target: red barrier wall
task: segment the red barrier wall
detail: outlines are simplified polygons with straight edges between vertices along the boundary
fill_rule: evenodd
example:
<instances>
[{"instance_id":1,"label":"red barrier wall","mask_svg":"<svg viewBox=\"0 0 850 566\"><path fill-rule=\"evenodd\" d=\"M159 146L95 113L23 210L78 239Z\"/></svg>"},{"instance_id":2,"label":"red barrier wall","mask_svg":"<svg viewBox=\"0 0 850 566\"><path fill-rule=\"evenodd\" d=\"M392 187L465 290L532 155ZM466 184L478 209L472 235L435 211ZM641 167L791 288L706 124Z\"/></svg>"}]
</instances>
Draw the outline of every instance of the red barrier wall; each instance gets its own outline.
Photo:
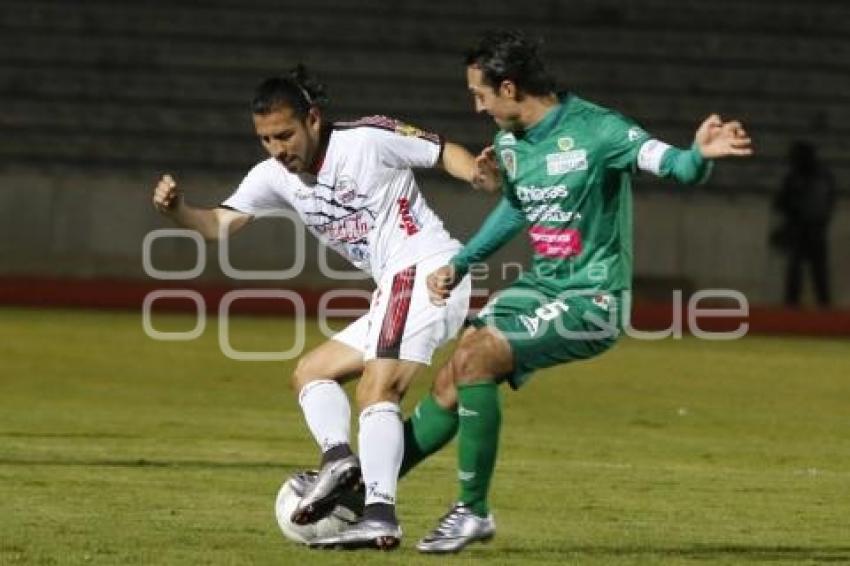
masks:
<instances>
[{"instance_id":1,"label":"red barrier wall","mask_svg":"<svg viewBox=\"0 0 850 566\"><path fill-rule=\"evenodd\" d=\"M0 278L0 305L24 306L141 309L145 296L152 291L164 289L190 289L202 295L208 312L217 312L221 297L235 288L215 285L182 286L175 284L165 285L161 282L151 282L101 279L95 280L45 279L39 278ZM747 321L750 333L767 334L788 334L814 336L850 336L850 311L795 310L779 308L751 307ZM669 328L673 315L673 304L646 303L636 299L632 315L632 325L639 330L661 330ZM232 304L231 312L253 314L291 315L294 311L292 303L277 299L239 299ZM699 317L699 329L715 332L735 330L745 320L740 317ZM196 307L190 299L161 298L152 305L155 311L193 311ZM315 313L324 289L291 289L301 295L308 314ZM341 297L329 303L333 308L342 309L365 308L365 302L352 298ZM683 326L687 332L688 322L686 314Z\"/></svg>"}]
</instances>

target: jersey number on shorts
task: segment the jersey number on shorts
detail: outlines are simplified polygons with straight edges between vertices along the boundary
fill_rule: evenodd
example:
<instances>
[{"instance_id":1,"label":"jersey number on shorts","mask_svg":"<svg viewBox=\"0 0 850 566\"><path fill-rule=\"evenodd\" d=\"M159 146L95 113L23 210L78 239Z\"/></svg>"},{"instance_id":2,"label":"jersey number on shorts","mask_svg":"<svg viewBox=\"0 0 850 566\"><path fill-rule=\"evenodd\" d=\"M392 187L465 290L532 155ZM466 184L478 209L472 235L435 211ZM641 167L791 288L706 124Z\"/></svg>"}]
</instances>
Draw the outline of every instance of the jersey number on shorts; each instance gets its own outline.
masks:
<instances>
[{"instance_id":1,"label":"jersey number on shorts","mask_svg":"<svg viewBox=\"0 0 850 566\"><path fill-rule=\"evenodd\" d=\"M519 320L526 328L531 336L536 334L541 321L549 321L557 317L561 313L566 313L570 307L558 299L535 309L535 317L524 315L519 315Z\"/></svg>"}]
</instances>

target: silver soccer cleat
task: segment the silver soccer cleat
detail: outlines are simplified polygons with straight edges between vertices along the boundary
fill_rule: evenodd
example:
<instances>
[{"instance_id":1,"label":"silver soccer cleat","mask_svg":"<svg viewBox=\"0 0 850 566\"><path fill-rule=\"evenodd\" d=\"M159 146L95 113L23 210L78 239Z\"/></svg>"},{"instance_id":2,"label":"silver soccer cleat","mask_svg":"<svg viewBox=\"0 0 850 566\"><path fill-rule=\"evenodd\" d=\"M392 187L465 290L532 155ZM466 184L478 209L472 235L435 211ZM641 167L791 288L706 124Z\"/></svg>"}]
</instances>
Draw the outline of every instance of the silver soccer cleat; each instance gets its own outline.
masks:
<instances>
[{"instance_id":1,"label":"silver soccer cleat","mask_svg":"<svg viewBox=\"0 0 850 566\"><path fill-rule=\"evenodd\" d=\"M312 483L306 482L307 486L300 502L290 518L292 522L299 525L303 525L313 523L326 516L331 512L344 492L357 485L360 479L360 464L356 455L351 455L344 458L329 462L323 466Z\"/></svg>"},{"instance_id":2,"label":"silver soccer cleat","mask_svg":"<svg viewBox=\"0 0 850 566\"><path fill-rule=\"evenodd\" d=\"M299 497L303 497L304 494L315 481L318 475L318 471L314 470L306 470L295 473L290 479L290 484L295 494Z\"/></svg>"},{"instance_id":3,"label":"silver soccer cleat","mask_svg":"<svg viewBox=\"0 0 850 566\"><path fill-rule=\"evenodd\" d=\"M495 533L495 522L491 513L487 518L479 517L472 512L470 508L461 503L456 503L447 514L442 517L436 529L419 541L416 548L422 553L451 553L458 552L471 542L479 541L483 542L491 540Z\"/></svg>"},{"instance_id":4,"label":"silver soccer cleat","mask_svg":"<svg viewBox=\"0 0 850 566\"><path fill-rule=\"evenodd\" d=\"M310 547L327 549L340 548L344 549L375 548L383 550L390 550L396 548L400 543L402 536L401 527L396 523L372 519L363 519L338 534L326 537L318 538L310 542Z\"/></svg>"},{"instance_id":5,"label":"silver soccer cleat","mask_svg":"<svg viewBox=\"0 0 850 566\"><path fill-rule=\"evenodd\" d=\"M345 507L359 517L363 513L365 505L365 487L361 479L352 488L342 492L337 502L337 506ZM290 484L295 494L301 499L316 480L318 476L318 470L303 470L292 475L290 479Z\"/></svg>"}]
</instances>

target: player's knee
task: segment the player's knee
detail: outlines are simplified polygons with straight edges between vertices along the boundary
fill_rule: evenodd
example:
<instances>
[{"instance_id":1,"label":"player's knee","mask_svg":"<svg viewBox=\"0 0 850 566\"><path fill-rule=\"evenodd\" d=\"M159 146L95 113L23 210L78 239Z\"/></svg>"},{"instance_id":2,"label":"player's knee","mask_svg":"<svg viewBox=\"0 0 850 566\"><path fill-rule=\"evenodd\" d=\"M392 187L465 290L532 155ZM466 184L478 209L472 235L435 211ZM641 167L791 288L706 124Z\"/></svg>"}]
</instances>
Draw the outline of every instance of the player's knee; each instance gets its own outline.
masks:
<instances>
[{"instance_id":1,"label":"player's knee","mask_svg":"<svg viewBox=\"0 0 850 566\"><path fill-rule=\"evenodd\" d=\"M319 379L326 379L319 374L314 362L310 353L298 359L295 369L290 378L290 385L293 391L298 394L304 386L313 381Z\"/></svg>"},{"instance_id":2,"label":"player's knee","mask_svg":"<svg viewBox=\"0 0 850 566\"><path fill-rule=\"evenodd\" d=\"M461 385L483 380L487 378L480 350L470 346L462 344L454 353L451 361L453 368L453 380L455 385Z\"/></svg>"},{"instance_id":3,"label":"player's knee","mask_svg":"<svg viewBox=\"0 0 850 566\"><path fill-rule=\"evenodd\" d=\"M446 408L451 408L456 406L457 402L457 391L450 365L441 370L437 375L432 386L432 395L436 398L440 405Z\"/></svg>"},{"instance_id":4,"label":"player's knee","mask_svg":"<svg viewBox=\"0 0 850 566\"><path fill-rule=\"evenodd\" d=\"M506 363L503 359L504 353L497 339L484 331L478 331L464 337L452 357L454 384L459 385L491 380L495 380L505 370Z\"/></svg>"},{"instance_id":5,"label":"player's knee","mask_svg":"<svg viewBox=\"0 0 850 566\"><path fill-rule=\"evenodd\" d=\"M373 404L384 401L398 402L401 398L397 385L397 380L391 375L374 373L366 371L358 382L356 390L356 398L358 407L362 410Z\"/></svg>"}]
</instances>

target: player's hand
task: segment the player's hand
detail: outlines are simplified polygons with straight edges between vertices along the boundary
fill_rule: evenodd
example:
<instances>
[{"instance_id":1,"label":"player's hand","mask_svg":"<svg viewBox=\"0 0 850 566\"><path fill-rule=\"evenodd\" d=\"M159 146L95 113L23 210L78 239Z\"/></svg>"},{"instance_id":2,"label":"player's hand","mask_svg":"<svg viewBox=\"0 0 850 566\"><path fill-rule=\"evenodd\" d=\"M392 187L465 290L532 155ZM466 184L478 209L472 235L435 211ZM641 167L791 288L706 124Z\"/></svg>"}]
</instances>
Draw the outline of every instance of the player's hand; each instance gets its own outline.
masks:
<instances>
[{"instance_id":1,"label":"player's hand","mask_svg":"<svg viewBox=\"0 0 850 566\"><path fill-rule=\"evenodd\" d=\"M456 284L455 277L455 269L450 265L444 265L428 275L427 282L427 286L431 302L435 305L440 306L445 305L447 300Z\"/></svg>"},{"instance_id":2,"label":"player's hand","mask_svg":"<svg viewBox=\"0 0 850 566\"><path fill-rule=\"evenodd\" d=\"M712 114L699 127L695 136L695 141L701 153L705 158L712 159L734 156L745 157L753 154L752 141L740 122L735 120L724 122L718 114Z\"/></svg>"},{"instance_id":3,"label":"player's hand","mask_svg":"<svg viewBox=\"0 0 850 566\"><path fill-rule=\"evenodd\" d=\"M153 202L154 207L161 213L167 214L177 208L182 198L182 194L177 188L177 184L171 175L165 173L159 181L154 189Z\"/></svg>"},{"instance_id":4,"label":"player's hand","mask_svg":"<svg viewBox=\"0 0 850 566\"><path fill-rule=\"evenodd\" d=\"M501 188L501 177L493 146L488 146L475 158L472 181L471 183L474 190L481 190L490 193L498 192Z\"/></svg>"}]
</instances>

